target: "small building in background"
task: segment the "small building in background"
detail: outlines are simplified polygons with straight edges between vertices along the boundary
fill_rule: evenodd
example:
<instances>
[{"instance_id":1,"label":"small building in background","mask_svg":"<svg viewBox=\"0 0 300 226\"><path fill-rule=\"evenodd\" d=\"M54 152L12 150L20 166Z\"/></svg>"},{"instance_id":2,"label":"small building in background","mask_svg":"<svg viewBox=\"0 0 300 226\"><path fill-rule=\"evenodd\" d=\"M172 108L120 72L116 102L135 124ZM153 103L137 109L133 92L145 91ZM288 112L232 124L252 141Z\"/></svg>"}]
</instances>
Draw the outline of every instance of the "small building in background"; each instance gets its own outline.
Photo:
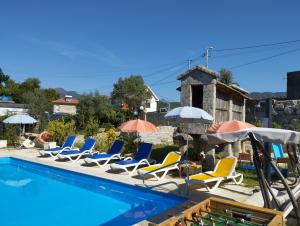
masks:
<instances>
[{"instance_id":1,"label":"small building in background","mask_svg":"<svg viewBox=\"0 0 300 226\"><path fill-rule=\"evenodd\" d=\"M74 115L77 113L77 105L79 104L79 100L69 95L67 95L63 98L62 98L52 101L53 105L53 113L62 113Z\"/></svg>"},{"instance_id":2,"label":"small building in background","mask_svg":"<svg viewBox=\"0 0 300 226\"><path fill-rule=\"evenodd\" d=\"M11 115L19 113L27 113L28 111L24 104L19 104L14 102L11 97L5 96L0 96L0 116Z\"/></svg>"},{"instance_id":3,"label":"small building in background","mask_svg":"<svg viewBox=\"0 0 300 226\"><path fill-rule=\"evenodd\" d=\"M188 70L177 77L177 79L181 82L181 86L176 90L180 90L180 98L181 106L191 106L203 109L213 116L215 123L231 120L236 120L245 121L245 112L246 100L249 99L247 91L236 85L228 85L223 83L218 80L219 74L216 72L201 66L197 66ZM183 123L181 127L182 132L188 133L194 135L203 135L210 125L195 123Z\"/></svg>"},{"instance_id":4,"label":"small building in background","mask_svg":"<svg viewBox=\"0 0 300 226\"><path fill-rule=\"evenodd\" d=\"M292 72L288 72L287 75L287 99L290 100L299 100L300 98L300 71L294 71Z\"/></svg>"},{"instance_id":5,"label":"small building in background","mask_svg":"<svg viewBox=\"0 0 300 226\"><path fill-rule=\"evenodd\" d=\"M158 104L159 99L152 89L148 86L147 87L148 89L151 94L151 97L147 100L145 104L145 108L147 113L152 112L156 112L158 111L157 106L157 102Z\"/></svg>"}]
</instances>

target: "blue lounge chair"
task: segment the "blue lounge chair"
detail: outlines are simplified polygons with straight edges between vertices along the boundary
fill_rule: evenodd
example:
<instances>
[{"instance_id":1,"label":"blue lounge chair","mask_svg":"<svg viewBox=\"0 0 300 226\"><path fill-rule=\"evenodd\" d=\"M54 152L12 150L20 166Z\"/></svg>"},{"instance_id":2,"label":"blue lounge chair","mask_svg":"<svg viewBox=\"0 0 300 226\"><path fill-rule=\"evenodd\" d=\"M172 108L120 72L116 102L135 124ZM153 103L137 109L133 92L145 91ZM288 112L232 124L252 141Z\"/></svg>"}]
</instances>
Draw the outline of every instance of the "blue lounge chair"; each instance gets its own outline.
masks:
<instances>
[{"instance_id":1,"label":"blue lounge chair","mask_svg":"<svg viewBox=\"0 0 300 226\"><path fill-rule=\"evenodd\" d=\"M282 146L282 144L272 144L272 148L274 155L274 159L277 160L279 158L284 158L284 154Z\"/></svg>"},{"instance_id":2,"label":"blue lounge chair","mask_svg":"<svg viewBox=\"0 0 300 226\"><path fill-rule=\"evenodd\" d=\"M63 159L68 159L72 161L73 162L75 162L80 159L83 155L87 154L91 154L92 151L95 145L96 141L96 140L92 138L88 138L80 149L76 149L65 151L62 152L56 155L56 158ZM72 158L76 157L75 158L75 159Z\"/></svg>"},{"instance_id":3,"label":"blue lounge chair","mask_svg":"<svg viewBox=\"0 0 300 226\"><path fill-rule=\"evenodd\" d=\"M48 155L52 157L56 157L55 156L63 151L69 150L72 149L73 146L75 142L76 138L76 136L68 136L66 140L62 146L58 146L54 148L47 149L39 151L40 155L42 156L46 156Z\"/></svg>"},{"instance_id":4,"label":"blue lounge chair","mask_svg":"<svg viewBox=\"0 0 300 226\"><path fill-rule=\"evenodd\" d=\"M122 169L126 171L129 175L132 175L136 171L138 167L142 165L146 165L150 166L149 159L152 149L152 144L148 143L142 143L139 148L136 154L132 159L132 157L128 157L121 161L120 161L113 163L110 165L111 169ZM134 167L131 171L127 168L131 168L129 167Z\"/></svg>"},{"instance_id":5,"label":"blue lounge chair","mask_svg":"<svg viewBox=\"0 0 300 226\"><path fill-rule=\"evenodd\" d=\"M124 143L123 141L119 140L115 140L111 147L110 148L106 153L93 153L92 155L88 155L86 159L85 157L85 162L88 164L92 163L96 163L99 166L104 166L108 164L110 160L117 159L121 160L121 154ZM104 163L100 163L104 161Z\"/></svg>"}]
</instances>

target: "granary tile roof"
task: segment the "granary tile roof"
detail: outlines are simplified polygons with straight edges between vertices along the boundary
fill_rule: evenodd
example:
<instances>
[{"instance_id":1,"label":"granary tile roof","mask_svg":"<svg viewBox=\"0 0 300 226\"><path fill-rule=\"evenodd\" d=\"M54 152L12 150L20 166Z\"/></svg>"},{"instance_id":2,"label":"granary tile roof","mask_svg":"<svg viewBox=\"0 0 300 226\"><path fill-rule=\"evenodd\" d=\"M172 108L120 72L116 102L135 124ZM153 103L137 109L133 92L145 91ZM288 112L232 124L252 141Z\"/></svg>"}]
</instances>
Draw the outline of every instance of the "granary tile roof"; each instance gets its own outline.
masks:
<instances>
[{"instance_id":1,"label":"granary tile roof","mask_svg":"<svg viewBox=\"0 0 300 226\"><path fill-rule=\"evenodd\" d=\"M213 78L217 78L219 77L219 73L202 66L195 66L183 73L177 77L177 80L181 80L182 79L186 76L187 76L191 73L197 71L205 73L212 76Z\"/></svg>"}]
</instances>

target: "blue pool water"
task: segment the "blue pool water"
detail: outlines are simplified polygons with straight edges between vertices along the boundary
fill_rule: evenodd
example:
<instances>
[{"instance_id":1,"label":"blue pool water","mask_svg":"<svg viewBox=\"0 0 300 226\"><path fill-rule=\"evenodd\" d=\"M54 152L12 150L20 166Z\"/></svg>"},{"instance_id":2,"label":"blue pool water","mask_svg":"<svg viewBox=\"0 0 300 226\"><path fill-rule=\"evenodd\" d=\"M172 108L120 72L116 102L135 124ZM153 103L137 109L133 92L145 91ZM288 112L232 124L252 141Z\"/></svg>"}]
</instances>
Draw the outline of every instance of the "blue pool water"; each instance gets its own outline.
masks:
<instances>
[{"instance_id":1,"label":"blue pool water","mask_svg":"<svg viewBox=\"0 0 300 226\"><path fill-rule=\"evenodd\" d=\"M112 225L131 225L165 210L184 201L184 199L174 196L159 193L140 188L90 176L26 161L13 158L0 158L0 226L7 226L85 226Z\"/></svg>"}]
</instances>

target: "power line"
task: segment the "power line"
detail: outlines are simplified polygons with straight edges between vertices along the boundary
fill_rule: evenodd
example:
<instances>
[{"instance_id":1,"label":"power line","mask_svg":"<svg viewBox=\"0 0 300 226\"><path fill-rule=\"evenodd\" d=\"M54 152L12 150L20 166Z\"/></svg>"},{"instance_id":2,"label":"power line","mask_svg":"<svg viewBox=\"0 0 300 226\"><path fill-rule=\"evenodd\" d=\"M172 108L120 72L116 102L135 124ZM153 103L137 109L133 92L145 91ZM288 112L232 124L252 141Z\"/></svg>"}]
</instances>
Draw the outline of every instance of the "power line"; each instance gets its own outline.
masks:
<instances>
[{"instance_id":1,"label":"power line","mask_svg":"<svg viewBox=\"0 0 300 226\"><path fill-rule=\"evenodd\" d=\"M182 71L183 68L186 67L186 66L182 67L181 67L175 71L172 72L166 76L165 76L162 78L150 84L150 86L156 85L157 84L169 78L170 78L170 76L174 75L174 74L179 72Z\"/></svg>"},{"instance_id":2,"label":"power line","mask_svg":"<svg viewBox=\"0 0 300 226\"><path fill-rule=\"evenodd\" d=\"M257 49L256 49L245 51L232 53L228 53L219 55L213 55L211 56L215 59L216 58L231 57L245 55L249 54L253 54L263 52L272 51L276 50L281 49L291 48L290 44L289 46L282 46L275 48L271 47L273 48Z\"/></svg>"},{"instance_id":3,"label":"power line","mask_svg":"<svg viewBox=\"0 0 300 226\"><path fill-rule=\"evenodd\" d=\"M300 51L300 48L295 48L297 49L294 49L287 51L267 57L262 58L252 61L242 64L241 64L234 66L228 68L230 69L234 69L249 65L262 62L263 61L264 61L274 58L284 55L295 52Z\"/></svg>"},{"instance_id":4,"label":"power line","mask_svg":"<svg viewBox=\"0 0 300 226\"><path fill-rule=\"evenodd\" d=\"M247 49L258 48L272 46L287 44L291 43L295 43L300 42L300 39L295 39L297 40L292 40L283 42L269 43L262 44L258 45L254 45L241 47L228 48L220 49L215 49L212 51L218 52L227 51L242 50Z\"/></svg>"}]
</instances>

